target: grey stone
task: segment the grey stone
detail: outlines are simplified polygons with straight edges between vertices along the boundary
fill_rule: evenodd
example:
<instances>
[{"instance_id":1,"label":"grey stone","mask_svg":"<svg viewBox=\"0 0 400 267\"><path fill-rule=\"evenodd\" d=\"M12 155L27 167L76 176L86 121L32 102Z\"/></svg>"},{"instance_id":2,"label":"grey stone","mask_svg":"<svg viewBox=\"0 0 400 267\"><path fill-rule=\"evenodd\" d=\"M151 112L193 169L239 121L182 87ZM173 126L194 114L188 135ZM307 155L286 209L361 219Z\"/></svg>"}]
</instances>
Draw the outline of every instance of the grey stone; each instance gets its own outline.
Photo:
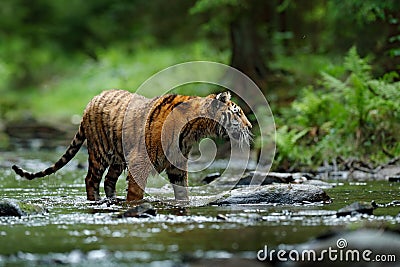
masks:
<instances>
[{"instance_id":1,"label":"grey stone","mask_svg":"<svg viewBox=\"0 0 400 267\"><path fill-rule=\"evenodd\" d=\"M392 175L394 176L389 176L388 179L389 182L400 182L400 175Z\"/></svg>"},{"instance_id":2,"label":"grey stone","mask_svg":"<svg viewBox=\"0 0 400 267\"><path fill-rule=\"evenodd\" d=\"M14 199L4 199L0 201L0 216L14 216L18 217L30 215L37 214L45 213L46 211L44 208L38 205Z\"/></svg>"},{"instance_id":3,"label":"grey stone","mask_svg":"<svg viewBox=\"0 0 400 267\"><path fill-rule=\"evenodd\" d=\"M329 196L320 188L312 185L294 184L271 184L273 185L255 186L251 186L235 189L234 189L224 196L210 204L220 205L227 204L252 204L265 203L288 204L300 203L319 202L330 202L331 200Z\"/></svg>"},{"instance_id":4,"label":"grey stone","mask_svg":"<svg viewBox=\"0 0 400 267\"><path fill-rule=\"evenodd\" d=\"M202 183L207 184L211 183L213 181L221 176L222 175L218 172L214 172L216 173L211 173L207 175L202 179Z\"/></svg>"},{"instance_id":5,"label":"grey stone","mask_svg":"<svg viewBox=\"0 0 400 267\"><path fill-rule=\"evenodd\" d=\"M361 202L355 202L345 207L338 210L337 212L337 216L344 216L358 214L364 214L373 215L373 211L375 208L371 203Z\"/></svg>"},{"instance_id":6,"label":"grey stone","mask_svg":"<svg viewBox=\"0 0 400 267\"><path fill-rule=\"evenodd\" d=\"M281 173L271 172L265 173L267 172L261 172L253 171L246 174L240 179L236 185L236 186L240 186L253 184L256 185L266 185L276 183L288 183L294 181L294 179L293 174L289 173Z\"/></svg>"},{"instance_id":7,"label":"grey stone","mask_svg":"<svg viewBox=\"0 0 400 267\"><path fill-rule=\"evenodd\" d=\"M151 204L147 203L143 203L139 205L129 209L118 216L120 218L132 217L139 218L145 218L149 217L154 216L156 215L156 211Z\"/></svg>"}]
</instances>

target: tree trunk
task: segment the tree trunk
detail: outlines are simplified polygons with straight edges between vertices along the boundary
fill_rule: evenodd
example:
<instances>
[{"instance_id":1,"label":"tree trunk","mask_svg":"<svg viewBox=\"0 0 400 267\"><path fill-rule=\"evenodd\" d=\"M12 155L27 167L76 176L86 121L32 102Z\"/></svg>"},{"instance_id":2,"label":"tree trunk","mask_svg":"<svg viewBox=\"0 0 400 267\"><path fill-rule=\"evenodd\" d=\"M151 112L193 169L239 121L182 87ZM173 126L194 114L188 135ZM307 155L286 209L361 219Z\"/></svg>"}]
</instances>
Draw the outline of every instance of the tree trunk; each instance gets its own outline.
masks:
<instances>
[{"instance_id":1,"label":"tree trunk","mask_svg":"<svg viewBox=\"0 0 400 267\"><path fill-rule=\"evenodd\" d=\"M265 79L267 75L267 69L259 46L260 42L257 32L255 21L251 18L251 14L244 14L230 24L230 33L232 49L232 53L230 65L246 74L260 87L265 87Z\"/></svg>"}]
</instances>

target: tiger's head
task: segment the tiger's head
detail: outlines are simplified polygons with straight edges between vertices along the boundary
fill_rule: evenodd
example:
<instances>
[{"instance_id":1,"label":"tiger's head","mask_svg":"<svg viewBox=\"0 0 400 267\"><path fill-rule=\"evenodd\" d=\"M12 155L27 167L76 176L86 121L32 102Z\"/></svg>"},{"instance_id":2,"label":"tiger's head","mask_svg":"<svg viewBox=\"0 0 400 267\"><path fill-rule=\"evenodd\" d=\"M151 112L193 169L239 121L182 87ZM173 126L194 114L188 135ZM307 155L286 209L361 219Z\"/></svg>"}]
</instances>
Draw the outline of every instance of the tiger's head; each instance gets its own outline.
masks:
<instances>
[{"instance_id":1,"label":"tiger's head","mask_svg":"<svg viewBox=\"0 0 400 267\"><path fill-rule=\"evenodd\" d=\"M252 126L250 122L247 118L243 111L238 105L231 101L231 94L228 92L224 92L216 95L212 95L208 96L208 97L213 99L212 103L212 107L214 116L214 120L218 121L217 128L217 135L224 138L230 136L241 144L244 142L249 145L252 139L252 135L250 130Z\"/></svg>"}]
</instances>

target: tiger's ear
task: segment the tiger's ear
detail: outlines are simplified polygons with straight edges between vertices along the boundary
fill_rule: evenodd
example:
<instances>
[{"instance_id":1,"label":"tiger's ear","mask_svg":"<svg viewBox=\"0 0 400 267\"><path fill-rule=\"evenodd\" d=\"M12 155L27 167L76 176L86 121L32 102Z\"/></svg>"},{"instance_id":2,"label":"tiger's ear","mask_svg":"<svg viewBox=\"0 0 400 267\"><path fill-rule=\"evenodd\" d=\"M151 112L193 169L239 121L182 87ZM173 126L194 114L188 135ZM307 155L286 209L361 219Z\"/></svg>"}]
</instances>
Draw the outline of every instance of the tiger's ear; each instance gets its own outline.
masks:
<instances>
[{"instance_id":1,"label":"tiger's ear","mask_svg":"<svg viewBox=\"0 0 400 267\"><path fill-rule=\"evenodd\" d=\"M215 98L220 101L224 103L226 103L231 99L231 95L230 92L222 92L224 93L219 93Z\"/></svg>"}]
</instances>

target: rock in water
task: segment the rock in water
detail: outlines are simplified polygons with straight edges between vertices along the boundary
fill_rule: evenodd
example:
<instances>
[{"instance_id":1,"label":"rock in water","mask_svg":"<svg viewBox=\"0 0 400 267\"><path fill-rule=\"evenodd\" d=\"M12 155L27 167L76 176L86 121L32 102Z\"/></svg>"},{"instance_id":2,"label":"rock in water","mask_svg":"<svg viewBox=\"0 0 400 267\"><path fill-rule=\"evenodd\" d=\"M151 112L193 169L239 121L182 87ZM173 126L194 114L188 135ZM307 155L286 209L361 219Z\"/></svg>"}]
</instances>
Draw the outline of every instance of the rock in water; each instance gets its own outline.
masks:
<instances>
[{"instance_id":1,"label":"rock in water","mask_svg":"<svg viewBox=\"0 0 400 267\"><path fill-rule=\"evenodd\" d=\"M139 218L145 218L156 215L156 210L153 208L151 204L147 203L143 203L141 204L130 209L129 209L123 213L118 216L120 218L132 217Z\"/></svg>"},{"instance_id":2,"label":"rock in water","mask_svg":"<svg viewBox=\"0 0 400 267\"><path fill-rule=\"evenodd\" d=\"M344 216L358 214L364 214L373 215L373 211L375 208L371 203L361 202L355 202L345 207L338 210L337 212L337 216Z\"/></svg>"},{"instance_id":3,"label":"rock in water","mask_svg":"<svg viewBox=\"0 0 400 267\"><path fill-rule=\"evenodd\" d=\"M219 205L226 204L253 204L264 203L289 204L309 202L330 202L331 200L329 196L320 188L312 185L294 184L271 184L273 185L255 186L251 186L242 188L234 189L221 198L211 203Z\"/></svg>"},{"instance_id":4,"label":"rock in water","mask_svg":"<svg viewBox=\"0 0 400 267\"><path fill-rule=\"evenodd\" d=\"M7 200L2 200L0 203L0 216L15 216L19 217L24 216L27 214L21 210L19 206L15 200L11 200L5 199Z\"/></svg>"},{"instance_id":5,"label":"rock in water","mask_svg":"<svg viewBox=\"0 0 400 267\"><path fill-rule=\"evenodd\" d=\"M392 175L394 176L389 176L388 179L389 182L400 182L400 175Z\"/></svg>"},{"instance_id":6,"label":"rock in water","mask_svg":"<svg viewBox=\"0 0 400 267\"><path fill-rule=\"evenodd\" d=\"M19 217L28 215L45 213L47 211L44 209L40 206L33 204L25 202L20 201L15 199L4 199L0 201L0 216L14 216Z\"/></svg>"},{"instance_id":7,"label":"rock in water","mask_svg":"<svg viewBox=\"0 0 400 267\"><path fill-rule=\"evenodd\" d=\"M204 184L208 184L210 183L221 176L222 175L218 172L214 172L216 173L211 173L207 175L202 179L202 183Z\"/></svg>"},{"instance_id":8,"label":"rock in water","mask_svg":"<svg viewBox=\"0 0 400 267\"><path fill-rule=\"evenodd\" d=\"M275 183L289 183L294 181L293 174L289 173L284 173L268 172L270 173L263 172L253 171L248 173L240 179L236 185L237 186L251 185L252 182L255 185L267 185Z\"/></svg>"}]
</instances>

